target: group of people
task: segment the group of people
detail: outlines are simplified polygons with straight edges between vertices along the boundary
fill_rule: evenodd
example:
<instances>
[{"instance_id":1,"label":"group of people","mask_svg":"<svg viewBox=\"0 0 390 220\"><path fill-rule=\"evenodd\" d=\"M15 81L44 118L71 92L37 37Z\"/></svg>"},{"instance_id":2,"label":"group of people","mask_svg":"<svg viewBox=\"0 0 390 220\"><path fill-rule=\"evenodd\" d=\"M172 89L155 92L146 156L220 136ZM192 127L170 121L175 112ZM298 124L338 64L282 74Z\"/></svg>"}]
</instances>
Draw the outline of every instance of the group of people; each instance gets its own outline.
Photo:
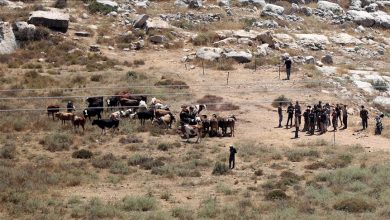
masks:
<instances>
[{"instance_id":1,"label":"group of people","mask_svg":"<svg viewBox=\"0 0 390 220\"><path fill-rule=\"evenodd\" d=\"M306 110L302 114L302 108L297 100L294 106L291 102L286 110L288 118L287 119L286 128L293 128L293 122L294 120L295 134L295 138L298 138L298 134L302 120L303 115L303 127L302 132L306 132L310 135L314 135L316 129L320 135L325 133L328 131L328 127L332 127L334 132L339 128L344 129L348 129L348 118L347 105L337 104L333 106L328 103L327 102L324 106L320 100L319 103L312 106L307 106ZM369 113L365 107L361 105L360 115L362 122L362 130L366 130L368 126ZM283 103L279 103L278 111L279 119L279 128L283 127L282 126L283 114ZM377 123L377 127L379 122L382 127L378 133L376 130L376 134L380 134L383 128L381 120L384 116L383 114L379 114L376 118Z\"/></svg>"}]
</instances>

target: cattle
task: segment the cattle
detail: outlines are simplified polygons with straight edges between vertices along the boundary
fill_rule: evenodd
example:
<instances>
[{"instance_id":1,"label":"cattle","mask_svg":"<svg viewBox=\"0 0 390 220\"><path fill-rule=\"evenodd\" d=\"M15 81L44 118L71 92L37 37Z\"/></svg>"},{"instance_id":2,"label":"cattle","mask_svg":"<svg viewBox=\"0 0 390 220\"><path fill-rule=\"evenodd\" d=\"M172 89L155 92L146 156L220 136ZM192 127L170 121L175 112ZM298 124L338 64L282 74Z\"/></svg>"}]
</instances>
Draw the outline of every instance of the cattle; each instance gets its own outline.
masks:
<instances>
[{"instance_id":1,"label":"cattle","mask_svg":"<svg viewBox=\"0 0 390 220\"><path fill-rule=\"evenodd\" d=\"M84 117L75 116L72 118L72 122L75 130L79 127L81 126L83 130L84 133L85 127L84 129L85 123L86 121Z\"/></svg>"},{"instance_id":2,"label":"cattle","mask_svg":"<svg viewBox=\"0 0 390 220\"><path fill-rule=\"evenodd\" d=\"M137 108L139 105L139 101L134 99L121 98L120 101L120 105L123 107L131 108L133 109L137 109Z\"/></svg>"},{"instance_id":3,"label":"cattle","mask_svg":"<svg viewBox=\"0 0 390 220\"><path fill-rule=\"evenodd\" d=\"M52 116L53 121L55 118L54 116L55 114L56 113L60 111L60 106L58 105L49 105L47 108L47 113L49 118L51 114Z\"/></svg>"},{"instance_id":4,"label":"cattle","mask_svg":"<svg viewBox=\"0 0 390 220\"><path fill-rule=\"evenodd\" d=\"M147 111L143 112L139 112L135 113L131 116L133 118L138 117L138 119L139 119L142 126L144 125L146 120L150 120L153 121L154 117L154 115L152 111Z\"/></svg>"},{"instance_id":5,"label":"cattle","mask_svg":"<svg viewBox=\"0 0 390 220\"><path fill-rule=\"evenodd\" d=\"M226 136L228 127L230 130L230 136L234 136L234 131L236 118L233 114L233 116L225 117L227 118L221 117L217 117L214 115L218 122L218 127L221 128L222 132L222 136Z\"/></svg>"},{"instance_id":6,"label":"cattle","mask_svg":"<svg viewBox=\"0 0 390 220\"><path fill-rule=\"evenodd\" d=\"M107 112L108 110L112 111L112 110L120 105L120 98L117 96L111 96L113 97L109 97L106 101L107 107Z\"/></svg>"},{"instance_id":7,"label":"cattle","mask_svg":"<svg viewBox=\"0 0 390 220\"><path fill-rule=\"evenodd\" d=\"M168 110L158 109L155 109L154 112L154 114L156 118L159 118L163 116L172 113Z\"/></svg>"},{"instance_id":8,"label":"cattle","mask_svg":"<svg viewBox=\"0 0 390 220\"><path fill-rule=\"evenodd\" d=\"M132 109L129 109L125 111L117 111L110 114L110 119L115 120L120 120L121 118L125 118L130 116L132 112Z\"/></svg>"},{"instance_id":9,"label":"cattle","mask_svg":"<svg viewBox=\"0 0 390 220\"><path fill-rule=\"evenodd\" d=\"M204 136L205 134L209 134L210 137L210 119L208 119L207 115L202 115L200 118L202 123L203 128L203 132Z\"/></svg>"},{"instance_id":10,"label":"cattle","mask_svg":"<svg viewBox=\"0 0 390 220\"><path fill-rule=\"evenodd\" d=\"M73 119L74 115L73 113L58 112L54 114L55 116L55 117L59 118L62 122L63 125L64 123L65 125L66 121L71 121Z\"/></svg>"},{"instance_id":11,"label":"cattle","mask_svg":"<svg viewBox=\"0 0 390 220\"><path fill-rule=\"evenodd\" d=\"M151 105L162 104L165 102L161 100L154 97L151 99Z\"/></svg>"},{"instance_id":12,"label":"cattle","mask_svg":"<svg viewBox=\"0 0 390 220\"><path fill-rule=\"evenodd\" d=\"M92 125L96 125L100 128L102 129L102 134L103 134L107 133L105 132L106 130L104 129L108 128L110 129L111 128L113 129L112 132L114 135L115 130L119 130L119 122L118 120L104 119L99 119L97 120L93 120Z\"/></svg>"},{"instance_id":13,"label":"cattle","mask_svg":"<svg viewBox=\"0 0 390 220\"><path fill-rule=\"evenodd\" d=\"M159 103L158 103L151 105L151 108L157 109L161 109L169 111L170 110L168 105L166 105Z\"/></svg>"},{"instance_id":14,"label":"cattle","mask_svg":"<svg viewBox=\"0 0 390 220\"><path fill-rule=\"evenodd\" d=\"M210 127L209 136L212 137L213 137L218 135L218 131L219 129L217 116L214 114L212 118L211 118L209 122L210 122Z\"/></svg>"},{"instance_id":15,"label":"cattle","mask_svg":"<svg viewBox=\"0 0 390 220\"><path fill-rule=\"evenodd\" d=\"M131 95L131 93L127 91L121 91L123 92L119 92L115 95L120 99L123 99L121 98L128 99L132 99L140 101L144 101L147 102L147 96L141 95Z\"/></svg>"},{"instance_id":16,"label":"cattle","mask_svg":"<svg viewBox=\"0 0 390 220\"><path fill-rule=\"evenodd\" d=\"M152 123L155 124L160 124L158 125L164 124L166 129L171 128L172 128L172 123L176 120L173 114L171 113L168 114L163 116L159 118L154 119Z\"/></svg>"},{"instance_id":17,"label":"cattle","mask_svg":"<svg viewBox=\"0 0 390 220\"><path fill-rule=\"evenodd\" d=\"M193 110L191 113L196 116L198 116L202 110L207 110L207 109L206 105L202 104L198 105L191 106Z\"/></svg>"},{"instance_id":18,"label":"cattle","mask_svg":"<svg viewBox=\"0 0 390 220\"><path fill-rule=\"evenodd\" d=\"M91 122L91 117L93 117L97 116L98 120L99 119L103 118L101 116L101 112L103 112L99 109L97 109L93 107L89 107L85 109L84 109L83 113L84 117L89 119Z\"/></svg>"},{"instance_id":19,"label":"cattle","mask_svg":"<svg viewBox=\"0 0 390 220\"><path fill-rule=\"evenodd\" d=\"M190 135L196 135L197 137L196 143L201 142L201 138L203 127L201 124L192 125L186 124L185 123L184 128L185 132L184 135L187 139L187 142L189 142Z\"/></svg>"},{"instance_id":20,"label":"cattle","mask_svg":"<svg viewBox=\"0 0 390 220\"><path fill-rule=\"evenodd\" d=\"M99 116L103 111L104 107L104 104L103 97L90 97L85 100L88 102L88 108L90 109L94 109L94 112L99 112Z\"/></svg>"}]
</instances>

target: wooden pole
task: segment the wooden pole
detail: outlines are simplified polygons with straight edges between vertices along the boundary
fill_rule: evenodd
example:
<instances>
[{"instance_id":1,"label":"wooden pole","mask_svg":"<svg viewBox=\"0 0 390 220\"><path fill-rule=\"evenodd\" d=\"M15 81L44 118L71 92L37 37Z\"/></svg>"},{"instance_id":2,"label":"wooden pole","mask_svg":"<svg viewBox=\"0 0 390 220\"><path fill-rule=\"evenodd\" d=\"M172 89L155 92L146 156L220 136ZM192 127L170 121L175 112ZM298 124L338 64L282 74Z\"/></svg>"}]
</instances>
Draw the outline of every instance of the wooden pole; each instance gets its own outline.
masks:
<instances>
[{"instance_id":1,"label":"wooden pole","mask_svg":"<svg viewBox=\"0 0 390 220\"><path fill-rule=\"evenodd\" d=\"M205 75L204 62L202 59L202 63L203 75Z\"/></svg>"},{"instance_id":2,"label":"wooden pole","mask_svg":"<svg viewBox=\"0 0 390 220\"><path fill-rule=\"evenodd\" d=\"M229 80L230 72L228 72L227 77L227 86L229 82Z\"/></svg>"}]
</instances>

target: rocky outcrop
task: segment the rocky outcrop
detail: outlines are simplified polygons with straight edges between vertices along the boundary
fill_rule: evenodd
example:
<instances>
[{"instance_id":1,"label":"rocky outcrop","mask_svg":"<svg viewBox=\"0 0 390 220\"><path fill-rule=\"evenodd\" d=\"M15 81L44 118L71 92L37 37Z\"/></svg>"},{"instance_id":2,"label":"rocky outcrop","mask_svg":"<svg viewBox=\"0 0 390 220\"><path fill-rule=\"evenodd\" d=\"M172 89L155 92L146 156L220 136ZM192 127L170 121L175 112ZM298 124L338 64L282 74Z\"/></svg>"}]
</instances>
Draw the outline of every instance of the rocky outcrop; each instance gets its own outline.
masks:
<instances>
[{"instance_id":1,"label":"rocky outcrop","mask_svg":"<svg viewBox=\"0 0 390 220\"><path fill-rule=\"evenodd\" d=\"M252 59L252 54L247 52L242 51L238 52L234 51L230 51L230 52L224 54L226 58L230 58L235 60L240 63L247 63L251 61Z\"/></svg>"},{"instance_id":2,"label":"rocky outcrop","mask_svg":"<svg viewBox=\"0 0 390 220\"><path fill-rule=\"evenodd\" d=\"M370 13L373 15L375 23L376 26L388 29L390 28L390 15L382 11L376 11L378 12Z\"/></svg>"},{"instance_id":3,"label":"rocky outcrop","mask_svg":"<svg viewBox=\"0 0 390 220\"><path fill-rule=\"evenodd\" d=\"M358 45L363 43L362 41L346 33L340 33L336 35L331 37L330 38L331 41L337 44L346 45Z\"/></svg>"},{"instance_id":4,"label":"rocky outcrop","mask_svg":"<svg viewBox=\"0 0 390 220\"><path fill-rule=\"evenodd\" d=\"M35 38L36 29L35 25L31 24L29 24L26 22L15 22L15 23L13 26L13 30L16 40L23 41L27 41L34 40Z\"/></svg>"},{"instance_id":5,"label":"rocky outcrop","mask_svg":"<svg viewBox=\"0 0 390 220\"><path fill-rule=\"evenodd\" d=\"M285 9L281 6L276 5L272 4L267 4L263 7L262 14L263 16L272 14L281 15L283 14Z\"/></svg>"},{"instance_id":6,"label":"rocky outcrop","mask_svg":"<svg viewBox=\"0 0 390 220\"><path fill-rule=\"evenodd\" d=\"M361 25L365 27L371 27L375 24L375 20L373 16L369 13L365 11L350 10L348 11L347 12L347 17L354 22L359 25Z\"/></svg>"},{"instance_id":7,"label":"rocky outcrop","mask_svg":"<svg viewBox=\"0 0 390 220\"><path fill-rule=\"evenodd\" d=\"M238 0L238 4L242 6L246 6L251 5L263 7L267 4L265 1L266 0Z\"/></svg>"},{"instance_id":8,"label":"rocky outcrop","mask_svg":"<svg viewBox=\"0 0 390 220\"><path fill-rule=\"evenodd\" d=\"M146 27L147 30L154 29L171 29L172 27L169 23L159 18L149 18L151 19L147 19L146 24L145 23Z\"/></svg>"},{"instance_id":9,"label":"rocky outcrop","mask_svg":"<svg viewBox=\"0 0 390 220\"><path fill-rule=\"evenodd\" d=\"M69 24L69 14L67 14L55 9L51 9L50 11L37 11L31 12L28 22L29 24L33 24L37 26L44 26L51 29L56 31L67 32Z\"/></svg>"},{"instance_id":10,"label":"rocky outcrop","mask_svg":"<svg viewBox=\"0 0 390 220\"><path fill-rule=\"evenodd\" d=\"M202 59L210 61L213 61L220 58L222 53L224 52L223 49L219 48L207 47L201 47L203 48L199 48L196 53L196 57Z\"/></svg>"},{"instance_id":11,"label":"rocky outcrop","mask_svg":"<svg viewBox=\"0 0 390 220\"><path fill-rule=\"evenodd\" d=\"M155 35L150 37L149 36L149 40L154 43L158 44L162 43L167 42L167 38L163 35Z\"/></svg>"},{"instance_id":12,"label":"rocky outcrop","mask_svg":"<svg viewBox=\"0 0 390 220\"><path fill-rule=\"evenodd\" d=\"M118 3L114 2L115 1L105 0L96 0L96 3L100 5L113 8L114 10L118 8Z\"/></svg>"},{"instance_id":13,"label":"rocky outcrop","mask_svg":"<svg viewBox=\"0 0 390 220\"><path fill-rule=\"evenodd\" d=\"M330 11L334 14L335 14L339 15L344 13L344 11L341 6L335 3L326 1L319 1L317 5L317 8L326 12Z\"/></svg>"},{"instance_id":14,"label":"rocky outcrop","mask_svg":"<svg viewBox=\"0 0 390 220\"><path fill-rule=\"evenodd\" d=\"M17 48L17 44L16 41L11 25L7 22L0 22L0 54L10 54L14 52Z\"/></svg>"},{"instance_id":15,"label":"rocky outcrop","mask_svg":"<svg viewBox=\"0 0 390 220\"><path fill-rule=\"evenodd\" d=\"M322 50L326 44L329 44L329 40L328 39L325 35L311 34L295 34L296 37L298 41L296 42L299 44L305 47L307 47L313 50Z\"/></svg>"},{"instance_id":16,"label":"rocky outcrop","mask_svg":"<svg viewBox=\"0 0 390 220\"><path fill-rule=\"evenodd\" d=\"M197 9L195 8L200 8L204 5L203 4L202 0L176 0L175 3L176 6L192 8Z\"/></svg>"}]
</instances>

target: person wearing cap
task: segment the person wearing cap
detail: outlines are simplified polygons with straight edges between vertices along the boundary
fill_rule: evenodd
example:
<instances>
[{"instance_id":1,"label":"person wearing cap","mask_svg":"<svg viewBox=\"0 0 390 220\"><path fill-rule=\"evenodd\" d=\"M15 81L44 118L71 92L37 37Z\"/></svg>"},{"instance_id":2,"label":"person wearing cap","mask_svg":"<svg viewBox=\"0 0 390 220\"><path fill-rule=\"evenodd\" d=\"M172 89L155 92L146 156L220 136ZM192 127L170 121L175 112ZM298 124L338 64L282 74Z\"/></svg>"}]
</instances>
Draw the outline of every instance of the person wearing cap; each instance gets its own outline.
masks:
<instances>
[{"instance_id":1,"label":"person wearing cap","mask_svg":"<svg viewBox=\"0 0 390 220\"><path fill-rule=\"evenodd\" d=\"M343 121L343 128L341 129L347 129L348 119L347 105L344 105L342 109Z\"/></svg>"},{"instance_id":2,"label":"person wearing cap","mask_svg":"<svg viewBox=\"0 0 390 220\"><path fill-rule=\"evenodd\" d=\"M237 152L236 147L235 149L233 145L231 145L229 149L230 153L229 160L229 169L234 169L235 165L235 155Z\"/></svg>"},{"instance_id":3,"label":"person wearing cap","mask_svg":"<svg viewBox=\"0 0 390 220\"><path fill-rule=\"evenodd\" d=\"M71 112L75 111L75 107L72 102L73 101L68 101L66 108L67 108L67 112L71 113Z\"/></svg>"},{"instance_id":4,"label":"person wearing cap","mask_svg":"<svg viewBox=\"0 0 390 220\"><path fill-rule=\"evenodd\" d=\"M363 128L362 130L363 130L367 129L368 125L368 121L369 117L368 112L363 105L361 107L360 116L362 120L362 124Z\"/></svg>"},{"instance_id":5,"label":"person wearing cap","mask_svg":"<svg viewBox=\"0 0 390 220\"><path fill-rule=\"evenodd\" d=\"M287 80L290 80L291 69L292 65L292 61L290 57L289 56L285 59L284 64L286 67Z\"/></svg>"}]
</instances>

